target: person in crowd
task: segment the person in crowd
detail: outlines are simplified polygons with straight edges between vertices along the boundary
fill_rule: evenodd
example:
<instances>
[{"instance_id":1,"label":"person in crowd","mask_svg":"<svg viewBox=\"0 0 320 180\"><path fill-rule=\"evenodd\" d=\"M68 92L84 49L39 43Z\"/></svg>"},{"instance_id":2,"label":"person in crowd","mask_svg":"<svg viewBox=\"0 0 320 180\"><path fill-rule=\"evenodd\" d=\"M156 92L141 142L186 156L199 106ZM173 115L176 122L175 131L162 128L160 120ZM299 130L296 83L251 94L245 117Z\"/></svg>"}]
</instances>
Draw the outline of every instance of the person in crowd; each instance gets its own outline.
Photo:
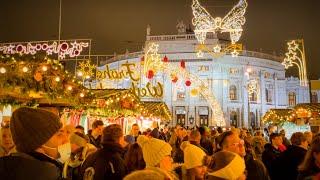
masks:
<instances>
[{"instance_id":1,"label":"person in crowd","mask_svg":"<svg viewBox=\"0 0 320 180\"><path fill-rule=\"evenodd\" d=\"M201 127L200 126L199 131L201 135L200 145L207 151L208 155L212 155L213 153L213 144L210 140L209 134L210 132L209 133L209 128L205 127Z\"/></svg>"},{"instance_id":2,"label":"person in crowd","mask_svg":"<svg viewBox=\"0 0 320 180\"><path fill-rule=\"evenodd\" d=\"M160 135L158 123L157 121L153 121L152 124L152 130L150 134L150 136L154 138L158 138L158 140Z\"/></svg>"},{"instance_id":3,"label":"person in crowd","mask_svg":"<svg viewBox=\"0 0 320 180\"><path fill-rule=\"evenodd\" d=\"M173 172L172 160L171 155L172 147L167 143L162 140L156 139L157 138L148 137L143 135L138 137L137 142L142 149L143 155L144 160L146 164L146 169L156 170L161 169L165 171L169 174L170 174L171 179L176 179L176 175Z\"/></svg>"},{"instance_id":4,"label":"person in crowd","mask_svg":"<svg viewBox=\"0 0 320 180\"><path fill-rule=\"evenodd\" d=\"M320 167L320 137L315 137L312 141L310 147L307 152L303 161L298 168L298 180L319 179Z\"/></svg>"},{"instance_id":5,"label":"person in crowd","mask_svg":"<svg viewBox=\"0 0 320 180\"><path fill-rule=\"evenodd\" d=\"M203 147L202 148L200 144L201 136L200 132L197 130L192 130L188 138L188 139L190 143L191 144L192 144L198 147L203 150L207 155L208 153Z\"/></svg>"},{"instance_id":6,"label":"person in crowd","mask_svg":"<svg viewBox=\"0 0 320 180\"><path fill-rule=\"evenodd\" d=\"M220 135L221 133L222 135L223 131L222 127L217 127L217 131Z\"/></svg>"},{"instance_id":7,"label":"person in crowd","mask_svg":"<svg viewBox=\"0 0 320 180\"><path fill-rule=\"evenodd\" d=\"M207 173L207 168L204 164L204 159L206 155L206 153L200 148L199 147L189 143L188 141L183 141L180 148L183 150L184 154L184 163L181 167L186 169L186 171L182 170L181 172L187 172L185 173L181 173L181 178L179 179L188 180L195 180L193 179L201 180L205 179L206 171Z\"/></svg>"},{"instance_id":8,"label":"person in crowd","mask_svg":"<svg viewBox=\"0 0 320 180\"><path fill-rule=\"evenodd\" d=\"M130 173L134 171L139 170L145 169L146 165L146 164L143 158L143 155L141 147L137 144L139 143L135 143L130 145L129 144L129 148L126 154L125 155L125 164L128 169L127 169L129 174Z\"/></svg>"},{"instance_id":9,"label":"person in crowd","mask_svg":"<svg viewBox=\"0 0 320 180\"><path fill-rule=\"evenodd\" d=\"M306 138L308 143L308 147L309 147L312 141L313 137L313 136L312 132L308 131L304 132L304 134Z\"/></svg>"},{"instance_id":10,"label":"person in crowd","mask_svg":"<svg viewBox=\"0 0 320 180\"><path fill-rule=\"evenodd\" d=\"M172 178L170 174L169 174L165 171L158 168L159 169L146 169L134 171L125 177L124 180L171 180Z\"/></svg>"},{"instance_id":11,"label":"person in crowd","mask_svg":"<svg viewBox=\"0 0 320 180\"><path fill-rule=\"evenodd\" d=\"M290 140L292 145L290 145L286 151L280 154L280 156L277 164L280 170L278 179L297 179L298 173L298 167L302 162L304 158L307 151L308 145L308 143L305 135L301 132L296 132L294 133L293 133Z\"/></svg>"},{"instance_id":12,"label":"person in crowd","mask_svg":"<svg viewBox=\"0 0 320 180\"><path fill-rule=\"evenodd\" d=\"M72 125L70 124L68 125L63 126L62 131L63 129L63 131L66 135L69 140L71 134L75 132L75 127Z\"/></svg>"},{"instance_id":13,"label":"person in crowd","mask_svg":"<svg viewBox=\"0 0 320 180\"><path fill-rule=\"evenodd\" d=\"M135 123L135 125L134 123L131 127L131 130L129 134L130 135L134 137L135 142L136 142L138 137L140 134L140 130L139 125Z\"/></svg>"},{"instance_id":14,"label":"person in crowd","mask_svg":"<svg viewBox=\"0 0 320 180\"><path fill-rule=\"evenodd\" d=\"M10 116L2 116L2 118L1 127L5 127L10 125Z\"/></svg>"},{"instance_id":15,"label":"person in crowd","mask_svg":"<svg viewBox=\"0 0 320 180\"><path fill-rule=\"evenodd\" d=\"M108 179L119 180L123 178L127 173L127 169L123 157L124 150L123 146L124 142L123 133L121 126L117 124L112 124L103 129L101 145L103 146L95 152L89 155L83 163L80 172L81 177L84 179Z\"/></svg>"},{"instance_id":16,"label":"person in crowd","mask_svg":"<svg viewBox=\"0 0 320 180\"><path fill-rule=\"evenodd\" d=\"M92 126L92 130L91 134L86 135L89 137L90 143L91 144L92 144L98 148L101 148L101 141L102 133L104 126L103 122L101 120L97 120L93 122Z\"/></svg>"},{"instance_id":17,"label":"person in crowd","mask_svg":"<svg viewBox=\"0 0 320 180\"><path fill-rule=\"evenodd\" d=\"M62 177L66 179L76 179L80 177L80 166L89 155L97 150L97 149L94 145L90 144L88 138L84 134L77 132L76 132L70 135L70 137L71 153L67 160L65 161L63 171Z\"/></svg>"},{"instance_id":18,"label":"person in crowd","mask_svg":"<svg viewBox=\"0 0 320 180\"><path fill-rule=\"evenodd\" d=\"M49 180L57 179L61 179L62 165L56 160L59 156L58 148L66 141L65 133L61 130L62 126L58 116L50 112L45 110L22 107L13 112L10 123L10 128L13 140L16 147L17 153L14 153L9 156L2 157L0 160L0 175L1 179L29 179L38 180L45 179Z\"/></svg>"},{"instance_id":19,"label":"person in crowd","mask_svg":"<svg viewBox=\"0 0 320 180\"><path fill-rule=\"evenodd\" d=\"M270 178L266 168L261 160L257 158L253 149L252 142L250 141L252 141L250 137L248 137L244 140L245 144L245 148L246 154L244 158L247 172L247 180L270 180Z\"/></svg>"},{"instance_id":20,"label":"person in crowd","mask_svg":"<svg viewBox=\"0 0 320 180\"><path fill-rule=\"evenodd\" d=\"M220 180L224 179L231 180L244 180L246 179L245 170L245 163L243 159L237 154L232 152L226 151L220 151L216 153L211 157L210 157L206 160L208 169L210 170L207 179L210 180Z\"/></svg>"},{"instance_id":21,"label":"person in crowd","mask_svg":"<svg viewBox=\"0 0 320 180\"><path fill-rule=\"evenodd\" d=\"M16 151L15 149L15 145L14 145L11 133L9 126L10 125L6 125L6 126L1 127L0 132L0 157L6 156Z\"/></svg>"},{"instance_id":22,"label":"person in crowd","mask_svg":"<svg viewBox=\"0 0 320 180\"><path fill-rule=\"evenodd\" d=\"M173 147L173 151L174 151L174 147L177 140L177 136L178 132L181 128L181 125L177 124L171 133L171 136L169 140L169 144Z\"/></svg>"},{"instance_id":23,"label":"person in crowd","mask_svg":"<svg viewBox=\"0 0 320 180\"><path fill-rule=\"evenodd\" d=\"M264 152L262 154L262 160L268 171L271 179L274 179L278 177L277 170L277 161L280 155L279 145L283 144L282 143L282 138L280 134L276 133L272 133L270 136L270 142L272 143L267 143L264 148Z\"/></svg>"},{"instance_id":24,"label":"person in crowd","mask_svg":"<svg viewBox=\"0 0 320 180\"><path fill-rule=\"evenodd\" d=\"M167 138L165 130L161 128L159 134L159 139L163 140L167 142Z\"/></svg>"},{"instance_id":25,"label":"person in crowd","mask_svg":"<svg viewBox=\"0 0 320 180\"><path fill-rule=\"evenodd\" d=\"M265 144L267 143L263 137L261 131L257 131L252 139L252 147L254 152L257 159L262 160L262 152L263 154Z\"/></svg>"},{"instance_id":26,"label":"person in crowd","mask_svg":"<svg viewBox=\"0 0 320 180\"><path fill-rule=\"evenodd\" d=\"M291 145L290 141L289 141L287 137L286 139L286 134L284 129L282 129L281 131L280 129L280 134L282 137L283 141L283 145L287 148Z\"/></svg>"},{"instance_id":27,"label":"person in crowd","mask_svg":"<svg viewBox=\"0 0 320 180\"><path fill-rule=\"evenodd\" d=\"M188 139L185 139L189 137L186 136L187 134L186 130L182 127L181 128L177 130L177 138L175 143L173 147L172 157L173 157L174 162L179 163L183 163L183 152L180 147L181 143L186 140Z\"/></svg>"},{"instance_id":28,"label":"person in crowd","mask_svg":"<svg viewBox=\"0 0 320 180\"><path fill-rule=\"evenodd\" d=\"M246 154L244 143L244 140L240 139L239 135L231 131L226 131L219 136L218 141L218 145L220 149L221 150L233 152L237 154L243 158Z\"/></svg>"},{"instance_id":29,"label":"person in crowd","mask_svg":"<svg viewBox=\"0 0 320 180\"><path fill-rule=\"evenodd\" d=\"M83 126L79 125L78 124L75 128L74 132L77 132L85 135L85 130Z\"/></svg>"}]
</instances>

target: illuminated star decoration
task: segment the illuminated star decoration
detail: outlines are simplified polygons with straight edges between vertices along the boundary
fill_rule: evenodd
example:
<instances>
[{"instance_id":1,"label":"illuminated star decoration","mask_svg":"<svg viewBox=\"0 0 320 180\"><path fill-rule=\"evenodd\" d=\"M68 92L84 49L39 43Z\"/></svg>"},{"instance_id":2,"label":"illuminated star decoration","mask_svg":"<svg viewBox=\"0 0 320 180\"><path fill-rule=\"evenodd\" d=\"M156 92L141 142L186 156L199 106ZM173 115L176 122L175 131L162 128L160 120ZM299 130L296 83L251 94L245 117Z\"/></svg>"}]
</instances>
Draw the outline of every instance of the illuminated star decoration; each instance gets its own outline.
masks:
<instances>
[{"instance_id":1,"label":"illuminated star decoration","mask_svg":"<svg viewBox=\"0 0 320 180\"><path fill-rule=\"evenodd\" d=\"M203 51L201 50L200 49L197 53L197 57L200 58L202 58L204 55Z\"/></svg>"},{"instance_id":2,"label":"illuminated star decoration","mask_svg":"<svg viewBox=\"0 0 320 180\"><path fill-rule=\"evenodd\" d=\"M292 41L287 43L288 45L289 52L290 50L294 51L298 49L299 47L299 46L293 39Z\"/></svg>"},{"instance_id":3,"label":"illuminated star decoration","mask_svg":"<svg viewBox=\"0 0 320 180\"><path fill-rule=\"evenodd\" d=\"M213 49L215 53L220 53L221 52L221 48L220 45L217 44Z\"/></svg>"},{"instance_id":4,"label":"illuminated star decoration","mask_svg":"<svg viewBox=\"0 0 320 180\"><path fill-rule=\"evenodd\" d=\"M80 71L85 78L89 78L94 75L93 70L96 68L95 65L91 65L90 60L86 60L88 61L81 62L79 63Z\"/></svg>"},{"instance_id":5,"label":"illuminated star decoration","mask_svg":"<svg viewBox=\"0 0 320 180\"><path fill-rule=\"evenodd\" d=\"M195 27L195 35L198 41L203 45L206 38L206 34L210 32L215 33L219 31L222 32L226 32L230 33L230 37L232 44L236 43L240 39L243 30L242 27L245 23L245 19L244 15L248 4L247 4L246 0L240 0L224 18L218 17L214 18L209 14L205 8L201 6L198 0L193 0L192 7L194 18L192 19L192 23Z\"/></svg>"},{"instance_id":6,"label":"illuminated star decoration","mask_svg":"<svg viewBox=\"0 0 320 180\"><path fill-rule=\"evenodd\" d=\"M292 66L293 66L292 61L290 58L286 57L282 63L283 66L284 64L285 68L286 69L287 69Z\"/></svg>"}]
</instances>

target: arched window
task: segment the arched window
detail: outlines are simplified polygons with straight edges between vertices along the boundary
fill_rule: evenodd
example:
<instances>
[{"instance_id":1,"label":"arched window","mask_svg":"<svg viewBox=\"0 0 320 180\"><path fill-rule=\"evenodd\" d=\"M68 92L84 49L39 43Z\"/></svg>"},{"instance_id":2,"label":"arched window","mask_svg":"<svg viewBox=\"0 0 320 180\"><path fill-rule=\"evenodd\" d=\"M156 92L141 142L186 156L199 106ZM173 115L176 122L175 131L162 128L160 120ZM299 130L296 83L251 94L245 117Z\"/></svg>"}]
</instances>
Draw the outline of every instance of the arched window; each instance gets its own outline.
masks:
<instances>
[{"instance_id":1,"label":"arched window","mask_svg":"<svg viewBox=\"0 0 320 180\"><path fill-rule=\"evenodd\" d=\"M237 89L235 85L231 85L229 88L229 96L230 100L237 100Z\"/></svg>"},{"instance_id":2,"label":"arched window","mask_svg":"<svg viewBox=\"0 0 320 180\"><path fill-rule=\"evenodd\" d=\"M311 102L314 103L318 103L318 97L317 92L312 92L312 98Z\"/></svg>"},{"instance_id":3,"label":"arched window","mask_svg":"<svg viewBox=\"0 0 320 180\"><path fill-rule=\"evenodd\" d=\"M266 102L268 103L272 103L272 91L268 89L265 89L266 97Z\"/></svg>"},{"instance_id":4,"label":"arched window","mask_svg":"<svg viewBox=\"0 0 320 180\"><path fill-rule=\"evenodd\" d=\"M289 92L288 97L288 102L289 106L293 106L296 105L296 93L294 92Z\"/></svg>"},{"instance_id":5,"label":"arched window","mask_svg":"<svg viewBox=\"0 0 320 180\"><path fill-rule=\"evenodd\" d=\"M257 94L254 90L252 93L251 92L249 98L250 96L249 100L250 98L250 102L257 102Z\"/></svg>"}]
</instances>

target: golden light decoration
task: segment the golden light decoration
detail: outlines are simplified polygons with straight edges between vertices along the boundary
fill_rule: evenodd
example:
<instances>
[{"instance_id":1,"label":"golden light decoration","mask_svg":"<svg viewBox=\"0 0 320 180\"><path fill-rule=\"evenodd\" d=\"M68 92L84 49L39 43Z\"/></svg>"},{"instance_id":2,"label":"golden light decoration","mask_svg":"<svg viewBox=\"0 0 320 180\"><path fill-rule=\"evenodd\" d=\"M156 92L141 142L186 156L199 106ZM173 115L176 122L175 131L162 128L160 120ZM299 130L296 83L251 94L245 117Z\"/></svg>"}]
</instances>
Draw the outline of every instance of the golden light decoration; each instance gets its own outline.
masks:
<instances>
[{"instance_id":1,"label":"golden light decoration","mask_svg":"<svg viewBox=\"0 0 320 180\"><path fill-rule=\"evenodd\" d=\"M144 75L150 69L154 70L155 74L160 71L169 76L169 78L172 74L176 74L182 77L182 79L187 79L191 81L192 82L192 86L193 88L197 88L199 92L207 101L212 110L213 114L213 120L212 125L222 126L226 126L224 115L221 107L219 103L213 94L214 93L210 91L208 82L206 81L201 80L199 76L189 72L186 68L181 68L181 67L171 63L164 63L160 57L158 53L158 49L159 45L154 43L151 43L146 50L145 54Z\"/></svg>"},{"instance_id":2,"label":"golden light decoration","mask_svg":"<svg viewBox=\"0 0 320 180\"><path fill-rule=\"evenodd\" d=\"M0 68L0 73L4 74L5 72L6 74L6 69L3 67Z\"/></svg>"},{"instance_id":3,"label":"golden light decoration","mask_svg":"<svg viewBox=\"0 0 320 180\"><path fill-rule=\"evenodd\" d=\"M245 23L245 19L244 15L246 11L248 4L245 0L240 0L231 10L224 18L219 17L213 18L204 7L201 6L198 0L193 0L192 6L193 16L192 23L195 27L195 35L200 44L204 44L206 37L207 33L215 33L220 32L224 33L225 32L230 33L230 37L232 44L236 43L240 38L242 34L243 29L242 27Z\"/></svg>"},{"instance_id":4,"label":"golden light decoration","mask_svg":"<svg viewBox=\"0 0 320 180\"><path fill-rule=\"evenodd\" d=\"M236 43L234 44L229 44L223 47L222 48L220 44L215 44L211 49L208 45L202 44L200 44L196 46L195 50L197 53L197 57L199 58L203 57L203 54L206 53L210 54L212 57L217 58L218 58L227 54L231 54L232 57L238 57L239 53L243 50L243 48L242 44Z\"/></svg>"},{"instance_id":5,"label":"golden light decoration","mask_svg":"<svg viewBox=\"0 0 320 180\"><path fill-rule=\"evenodd\" d=\"M257 93L258 85L258 83L256 79L253 79L249 81L247 87L248 94L250 95L254 93Z\"/></svg>"},{"instance_id":6,"label":"golden light decoration","mask_svg":"<svg viewBox=\"0 0 320 180\"><path fill-rule=\"evenodd\" d=\"M42 71L46 72L48 69L48 67L46 66L42 66Z\"/></svg>"},{"instance_id":7,"label":"golden light decoration","mask_svg":"<svg viewBox=\"0 0 320 180\"><path fill-rule=\"evenodd\" d=\"M58 82L60 81L60 77L55 77L55 81Z\"/></svg>"},{"instance_id":8,"label":"golden light decoration","mask_svg":"<svg viewBox=\"0 0 320 180\"><path fill-rule=\"evenodd\" d=\"M26 66L22 68L22 70L24 73L28 72L29 68L28 70L28 66L27 68Z\"/></svg>"},{"instance_id":9,"label":"golden light decoration","mask_svg":"<svg viewBox=\"0 0 320 180\"><path fill-rule=\"evenodd\" d=\"M91 64L90 61L91 60L86 60L88 61L81 62L79 63L80 71L81 73L82 71L82 75L87 79L94 75L94 70L96 67L96 66Z\"/></svg>"},{"instance_id":10,"label":"golden light decoration","mask_svg":"<svg viewBox=\"0 0 320 180\"><path fill-rule=\"evenodd\" d=\"M283 66L284 64L285 69L287 69L292 66L295 65L298 67L300 83L300 86L308 86L308 81L306 67L306 60L305 56L304 43L303 39L297 39L299 40L294 40L290 41L287 43L288 47L288 51L285 55L285 57L282 63Z\"/></svg>"},{"instance_id":11,"label":"golden light decoration","mask_svg":"<svg viewBox=\"0 0 320 180\"><path fill-rule=\"evenodd\" d=\"M199 94L199 90L197 88L193 88L190 92L190 95L194 97L195 97Z\"/></svg>"}]
</instances>

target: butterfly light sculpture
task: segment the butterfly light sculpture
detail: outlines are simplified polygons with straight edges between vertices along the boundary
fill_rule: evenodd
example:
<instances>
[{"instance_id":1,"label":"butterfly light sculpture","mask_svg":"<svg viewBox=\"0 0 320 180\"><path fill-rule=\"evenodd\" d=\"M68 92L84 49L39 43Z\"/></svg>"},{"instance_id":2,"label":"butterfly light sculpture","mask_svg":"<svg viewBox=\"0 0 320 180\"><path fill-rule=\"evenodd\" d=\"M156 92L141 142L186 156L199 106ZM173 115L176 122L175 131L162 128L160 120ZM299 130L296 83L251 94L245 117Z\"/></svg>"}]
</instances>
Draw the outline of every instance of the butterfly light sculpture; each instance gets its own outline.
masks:
<instances>
[{"instance_id":1,"label":"butterfly light sculpture","mask_svg":"<svg viewBox=\"0 0 320 180\"><path fill-rule=\"evenodd\" d=\"M192 20L192 23L195 27L195 35L198 41L203 45L206 39L206 34L210 32L215 33L219 31L222 32L226 32L230 33L230 38L233 45L240 39L243 30L242 27L245 23L245 19L244 15L246 11L248 4L245 0L240 0L224 18L218 17L214 18L209 14L205 8L201 6L198 0L193 0L192 9L194 17Z\"/></svg>"}]
</instances>

